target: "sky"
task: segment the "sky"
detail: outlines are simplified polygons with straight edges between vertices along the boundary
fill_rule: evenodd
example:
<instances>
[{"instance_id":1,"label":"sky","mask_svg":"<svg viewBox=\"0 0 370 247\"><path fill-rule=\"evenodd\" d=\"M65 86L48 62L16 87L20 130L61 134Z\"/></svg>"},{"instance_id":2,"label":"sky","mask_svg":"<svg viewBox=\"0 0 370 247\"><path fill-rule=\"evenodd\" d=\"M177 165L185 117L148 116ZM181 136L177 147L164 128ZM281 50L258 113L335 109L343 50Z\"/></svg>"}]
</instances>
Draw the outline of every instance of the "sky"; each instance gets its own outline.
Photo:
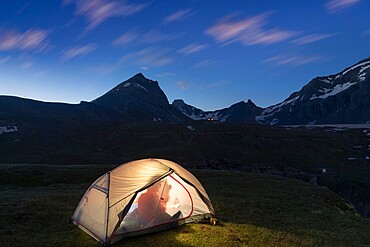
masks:
<instances>
[{"instance_id":1,"label":"sky","mask_svg":"<svg viewBox=\"0 0 370 247\"><path fill-rule=\"evenodd\" d=\"M315 77L335 74L370 55L370 0L314 0L308 1L286 0L263 1L259 0L139 0L60 0L41 1L37 0L1 0L0 5L0 95L10 95L52 102L78 103L82 101L90 101L102 95L120 83L140 72L150 79L156 80L171 102L175 99L182 99L187 103L205 110L214 110L224 108L238 102L250 99L258 106L265 107L281 102L294 92L299 90Z\"/></svg>"}]
</instances>

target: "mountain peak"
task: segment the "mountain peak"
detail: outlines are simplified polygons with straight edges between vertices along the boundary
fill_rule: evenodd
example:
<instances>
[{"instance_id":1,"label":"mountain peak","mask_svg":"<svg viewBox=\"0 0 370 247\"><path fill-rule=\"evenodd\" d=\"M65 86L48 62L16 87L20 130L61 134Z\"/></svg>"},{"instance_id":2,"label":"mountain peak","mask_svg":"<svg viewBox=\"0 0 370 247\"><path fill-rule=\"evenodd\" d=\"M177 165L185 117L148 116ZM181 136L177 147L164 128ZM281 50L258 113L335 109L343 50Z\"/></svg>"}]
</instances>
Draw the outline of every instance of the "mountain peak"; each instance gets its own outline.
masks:
<instances>
[{"instance_id":1,"label":"mountain peak","mask_svg":"<svg viewBox=\"0 0 370 247\"><path fill-rule=\"evenodd\" d=\"M172 103L173 106L177 106L177 107L186 105L186 103L181 99L175 99Z\"/></svg>"},{"instance_id":2,"label":"mountain peak","mask_svg":"<svg viewBox=\"0 0 370 247\"><path fill-rule=\"evenodd\" d=\"M93 103L109 107L114 109L122 113L128 113L132 115L138 115L139 111L143 110L142 114L143 116L147 115L147 119L152 118L155 114L155 118L165 119L164 115L169 114L157 114L157 112L166 112L168 107L170 107L166 96L159 86L158 82L146 78L142 73L138 73L129 79L122 82L111 90L93 101Z\"/></svg>"},{"instance_id":3,"label":"mountain peak","mask_svg":"<svg viewBox=\"0 0 370 247\"><path fill-rule=\"evenodd\" d=\"M144 76L140 71L139 73L138 73L129 79L143 79L150 80Z\"/></svg>"}]
</instances>

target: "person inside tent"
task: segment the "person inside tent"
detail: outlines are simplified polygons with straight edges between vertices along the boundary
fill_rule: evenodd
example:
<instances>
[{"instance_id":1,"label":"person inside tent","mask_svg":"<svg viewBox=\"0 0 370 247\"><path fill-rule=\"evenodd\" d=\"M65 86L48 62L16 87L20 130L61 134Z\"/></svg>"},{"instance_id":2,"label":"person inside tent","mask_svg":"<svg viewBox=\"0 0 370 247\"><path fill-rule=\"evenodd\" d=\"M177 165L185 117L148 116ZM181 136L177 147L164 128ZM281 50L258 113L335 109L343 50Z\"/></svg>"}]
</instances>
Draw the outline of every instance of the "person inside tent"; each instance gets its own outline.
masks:
<instances>
[{"instance_id":1,"label":"person inside tent","mask_svg":"<svg viewBox=\"0 0 370 247\"><path fill-rule=\"evenodd\" d=\"M167 184L165 180L156 183L147 189L145 193L141 194L138 200L138 206L137 210L139 216L151 226L178 219L181 215L180 211L173 215L174 216L169 215L166 211L167 203L169 199L170 193L171 185Z\"/></svg>"},{"instance_id":2,"label":"person inside tent","mask_svg":"<svg viewBox=\"0 0 370 247\"><path fill-rule=\"evenodd\" d=\"M170 193L172 186L165 181L167 180L162 180L150 186L150 187L138 197L137 204L137 208L126 216L123 222L122 222L125 227L127 231L143 229L156 225L167 222L176 220L182 217L181 211L179 211L172 216L166 212L167 210L167 202L169 201Z\"/></svg>"}]
</instances>

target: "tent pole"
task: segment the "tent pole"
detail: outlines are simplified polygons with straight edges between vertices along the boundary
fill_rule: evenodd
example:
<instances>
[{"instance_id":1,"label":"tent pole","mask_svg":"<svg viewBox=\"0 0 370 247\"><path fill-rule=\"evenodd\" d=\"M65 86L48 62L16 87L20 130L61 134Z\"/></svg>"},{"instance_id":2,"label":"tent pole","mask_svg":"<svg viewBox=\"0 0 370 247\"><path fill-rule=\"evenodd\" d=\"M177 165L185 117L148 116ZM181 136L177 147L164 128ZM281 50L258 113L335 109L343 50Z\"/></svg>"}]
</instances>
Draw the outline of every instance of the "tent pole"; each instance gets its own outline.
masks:
<instances>
[{"instance_id":1,"label":"tent pole","mask_svg":"<svg viewBox=\"0 0 370 247\"><path fill-rule=\"evenodd\" d=\"M108 177L108 186L107 201L107 212L106 227L106 231L105 242L109 241L108 234L109 217L109 209L110 209L109 205L109 201L110 187L110 172L107 173Z\"/></svg>"}]
</instances>

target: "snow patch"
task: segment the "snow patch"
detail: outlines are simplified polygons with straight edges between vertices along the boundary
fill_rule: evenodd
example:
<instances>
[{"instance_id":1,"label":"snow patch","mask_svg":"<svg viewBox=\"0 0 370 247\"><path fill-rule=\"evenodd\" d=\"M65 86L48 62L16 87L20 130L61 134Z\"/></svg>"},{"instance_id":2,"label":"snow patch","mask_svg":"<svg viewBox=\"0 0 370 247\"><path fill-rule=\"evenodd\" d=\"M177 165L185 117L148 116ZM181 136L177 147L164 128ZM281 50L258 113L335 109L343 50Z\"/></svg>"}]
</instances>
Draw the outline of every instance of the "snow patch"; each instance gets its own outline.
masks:
<instances>
[{"instance_id":1,"label":"snow patch","mask_svg":"<svg viewBox=\"0 0 370 247\"><path fill-rule=\"evenodd\" d=\"M355 69L359 67L366 66L364 65L370 64L370 61L366 61L366 62L361 63L354 66L348 69L341 74L344 75L350 71Z\"/></svg>"},{"instance_id":2,"label":"snow patch","mask_svg":"<svg viewBox=\"0 0 370 247\"><path fill-rule=\"evenodd\" d=\"M154 123L155 122L162 121L162 119L160 118L153 118Z\"/></svg>"},{"instance_id":3,"label":"snow patch","mask_svg":"<svg viewBox=\"0 0 370 247\"><path fill-rule=\"evenodd\" d=\"M363 73L358 76L358 77L360 81L361 82L365 80L366 78L366 73Z\"/></svg>"},{"instance_id":4,"label":"snow patch","mask_svg":"<svg viewBox=\"0 0 370 247\"><path fill-rule=\"evenodd\" d=\"M329 83L330 85L331 81L327 79L321 79L319 80L325 83Z\"/></svg>"},{"instance_id":5,"label":"snow patch","mask_svg":"<svg viewBox=\"0 0 370 247\"><path fill-rule=\"evenodd\" d=\"M196 130L195 129L193 126L189 125L188 124L187 129L188 129L192 131Z\"/></svg>"},{"instance_id":6,"label":"snow patch","mask_svg":"<svg viewBox=\"0 0 370 247\"><path fill-rule=\"evenodd\" d=\"M370 68L370 65L368 65L363 67L362 67L359 72L359 74L363 73L363 72L369 68Z\"/></svg>"},{"instance_id":7,"label":"snow patch","mask_svg":"<svg viewBox=\"0 0 370 247\"><path fill-rule=\"evenodd\" d=\"M270 125L274 125L278 123L280 121L276 118L274 118L270 123Z\"/></svg>"},{"instance_id":8,"label":"snow patch","mask_svg":"<svg viewBox=\"0 0 370 247\"><path fill-rule=\"evenodd\" d=\"M344 91L353 85L357 83L358 82L350 82L350 81L348 82L343 84L339 84L337 85L333 88L326 91L325 92L323 95L318 96L314 94L310 99L311 100L318 98L324 99L330 96L333 96L343 91Z\"/></svg>"},{"instance_id":9,"label":"snow patch","mask_svg":"<svg viewBox=\"0 0 370 247\"><path fill-rule=\"evenodd\" d=\"M348 157L350 158L347 158L347 160L357 160L357 158L352 157Z\"/></svg>"},{"instance_id":10,"label":"snow patch","mask_svg":"<svg viewBox=\"0 0 370 247\"><path fill-rule=\"evenodd\" d=\"M365 156L365 160L370 160L370 157L369 156Z\"/></svg>"},{"instance_id":11,"label":"snow patch","mask_svg":"<svg viewBox=\"0 0 370 247\"><path fill-rule=\"evenodd\" d=\"M346 128L332 128L334 129L328 129L324 131L330 132L334 132L345 131L348 129Z\"/></svg>"},{"instance_id":12,"label":"snow patch","mask_svg":"<svg viewBox=\"0 0 370 247\"><path fill-rule=\"evenodd\" d=\"M141 85L137 83L134 85L134 86L138 88L140 88L148 92L150 91L148 90L144 87Z\"/></svg>"},{"instance_id":13,"label":"snow patch","mask_svg":"<svg viewBox=\"0 0 370 247\"><path fill-rule=\"evenodd\" d=\"M132 84L128 82L126 83L121 87L128 87Z\"/></svg>"},{"instance_id":14,"label":"snow patch","mask_svg":"<svg viewBox=\"0 0 370 247\"><path fill-rule=\"evenodd\" d=\"M4 127L0 126L0 134L5 133L17 132L18 131L18 127L16 126L6 126Z\"/></svg>"},{"instance_id":15,"label":"snow patch","mask_svg":"<svg viewBox=\"0 0 370 247\"><path fill-rule=\"evenodd\" d=\"M266 120L266 118L273 116L276 113L280 111L283 106L290 104L294 105L295 101L299 99L299 95L294 98L289 100L284 101L281 103L267 108L262 112L260 116L257 116L255 117L256 121L260 123ZM272 125L274 120L272 120L270 124Z\"/></svg>"}]
</instances>

